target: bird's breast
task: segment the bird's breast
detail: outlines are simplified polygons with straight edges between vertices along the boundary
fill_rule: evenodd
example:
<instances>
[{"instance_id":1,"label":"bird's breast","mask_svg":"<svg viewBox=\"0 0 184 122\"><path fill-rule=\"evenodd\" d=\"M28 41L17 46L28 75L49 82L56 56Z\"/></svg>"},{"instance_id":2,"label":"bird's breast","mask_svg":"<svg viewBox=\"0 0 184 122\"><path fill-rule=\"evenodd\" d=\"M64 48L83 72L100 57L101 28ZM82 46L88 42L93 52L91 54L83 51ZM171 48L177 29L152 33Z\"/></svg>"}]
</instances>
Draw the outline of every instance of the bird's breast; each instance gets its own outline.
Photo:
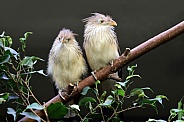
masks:
<instances>
[{"instance_id":1,"label":"bird's breast","mask_svg":"<svg viewBox=\"0 0 184 122\"><path fill-rule=\"evenodd\" d=\"M99 39L94 39L90 41L89 40L86 42L85 49L86 54L89 64L93 71L94 70L98 70L103 67L110 62L116 58L120 56L119 55L116 43L115 42L113 43L111 42L112 40L107 41L109 40L106 38L103 38Z\"/></svg>"}]
</instances>

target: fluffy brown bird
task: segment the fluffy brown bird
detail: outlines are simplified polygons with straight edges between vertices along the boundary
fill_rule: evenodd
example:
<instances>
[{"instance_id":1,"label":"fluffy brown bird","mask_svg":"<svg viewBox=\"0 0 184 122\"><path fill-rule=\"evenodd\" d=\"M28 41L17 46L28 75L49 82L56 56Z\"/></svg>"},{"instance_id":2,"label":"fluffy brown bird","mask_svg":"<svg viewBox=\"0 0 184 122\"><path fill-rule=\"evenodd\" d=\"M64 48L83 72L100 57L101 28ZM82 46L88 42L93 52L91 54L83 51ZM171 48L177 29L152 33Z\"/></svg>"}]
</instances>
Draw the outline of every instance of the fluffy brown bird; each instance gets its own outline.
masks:
<instances>
[{"instance_id":1,"label":"fluffy brown bird","mask_svg":"<svg viewBox=\"0 0 184 122\"><path fill-rule=\"evenodd\" d=\"M50 51L48 63L48 73L53 79L57 88L57 89L62 90L62 89L67 87L69 84L70 83L74 84L82 80L81 77L87 73L87 68L85 60L83 57L83 55L81 49L78 44L74 36L77 35L70 30L65 28L61 30L58 35L54 42Z\"/></svg>"},{"instance_id":2,"label":"fluffy brown bird","mask_svg":"<svg viewBox=\"0 0 184 122\"><path fill-rule=\"evenodd\" d=\"M93 15L92 16L82 20L85 22L84 39L84 41L83 46L86 54L87 60L90 66L90 67L93 71L101 69L101 68L110 63L115 59L119 57L119 50L116 33L114 31L114 26L117 26L117 24L110 16L106 16L102 14L98 13L93 13ZM99 87L99 88L101 92L106 91L107 91L108 94L110 94L114 87L114 85L116 81L111 79L107 79L106 81L101 83ZM117 77L119 76L116 73Z\"/></svg>"}]
</instances>

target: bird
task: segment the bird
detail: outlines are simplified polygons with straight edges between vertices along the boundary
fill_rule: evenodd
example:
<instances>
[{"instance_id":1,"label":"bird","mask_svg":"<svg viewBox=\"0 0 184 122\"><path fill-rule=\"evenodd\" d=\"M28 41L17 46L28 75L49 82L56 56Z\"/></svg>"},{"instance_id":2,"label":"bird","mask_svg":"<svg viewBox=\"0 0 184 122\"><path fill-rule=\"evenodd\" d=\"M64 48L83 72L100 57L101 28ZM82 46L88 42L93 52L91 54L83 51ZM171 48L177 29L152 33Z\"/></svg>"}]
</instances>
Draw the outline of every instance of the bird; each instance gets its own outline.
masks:
<instances>
[{"instance_id":1,"label":"bird","mask_svg":"<svg viewBox=\"0 0 184 122\"><path fill-rule=\"evenodd\" d=\"M100 13L92 13L92 16L86 18L82 20L85 24L84 33L84 39L83 46L87 59L90 68L91 68L94 79L98 80L95 75L95 72L99 70L105 66L109 64L113 65L113 60L119 57L120 50L118 44L118 42L116 34L114 30L114 26L117 26L117 24L109 15L105 15ZM120 71L120 77L118 76L118 72L116 73L110 74L107 79L106 79L98 85L98 91L101 96L104 93L106 93L106 99L107 97L107 96L111 95L111 91L115 90L115 84L117 83L117 79L121 79L121 69ZM112 115L112 111L107 108L103 108L103 112L106 117L110 117ZM114 79L111 78L113 77Z\"/></svg>"},{"instance_id":2,"label":"bird","mask_svg":"<svg viewBox=\"0 0 184 122\"><path fill-rule=\"evenodd\" d=\"M87 72L87 67L85 59L83 58L83 54L81 49L79 45L74 36L76 36L76 34L71 31L71 30L63 28L59 33L57 37L54 42L50 51L48 62L48 67L47 71L49 75L51 75L54 81L57 88L57 89L62 90L62 89L67 87L69 84L70 83L74 84L81 80L82 76L86 74Z\"/></svg>"},{"instance_id":3,"label":"bird","mask_svg":"<svg viewBox=\"0 0 184 122\"><path fill-rule=\"evenodd\" d=\"M87 60L92 71L96 71L99 70L110 63L111 65L113 60L119 57L119 53L120 49L119 48L116 34L114 30L114 26L117 26L117 24L109 15L105 15L100 13L92 13L92 16L86 18L82 20L85 24L84 35L83 49L84 48L87 59ZM113 90L115 82L112 78L111 80L107 80L111 84L108 84L108 82L105 82L103 86L104 87L100 87L101 91L106 90L110 95L111 90ZM117 73L114 74L118 77ZM104 86L105 85L106 83L106 86Z\"/></svg>"},{"instance_id":4,"label":"bird","mask_svg":"<svg viewBox=\"0 0 184 122\"><path fill-rule=\"evenodd\" d=\"M83 79L81 78L86 75L87 71L87 65L82 52L81 48L75 38L76 35L78 35L74 33L69 29L63 28L59 33L55 40L56 41L54 41L49 54L47 72L50 77L51 75L51 77L54 82L57 89L58 89L59 93L65 89L70 83L72 84L76 84ZM69 105L73 104L74 100L73 102L70 102Z\"/></svg>"}]
</instances>

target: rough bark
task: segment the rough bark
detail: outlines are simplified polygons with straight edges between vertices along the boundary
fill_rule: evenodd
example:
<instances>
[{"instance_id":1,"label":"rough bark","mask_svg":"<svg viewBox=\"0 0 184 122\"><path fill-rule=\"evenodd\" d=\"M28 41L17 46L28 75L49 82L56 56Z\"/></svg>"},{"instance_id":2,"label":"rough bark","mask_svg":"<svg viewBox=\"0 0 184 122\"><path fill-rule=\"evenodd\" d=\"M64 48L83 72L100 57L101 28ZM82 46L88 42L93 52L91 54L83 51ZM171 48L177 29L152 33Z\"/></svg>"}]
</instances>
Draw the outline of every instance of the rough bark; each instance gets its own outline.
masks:
<instances>
[{"instance_id":1,"label":"rough bark","mask_svg":"<svg viewBox=\"0 0 184 122\"><path fill-rule=\"evenodd\" d=\"M105 79L109 74L114 73L120 68L132 61L143 55L148 52L165 43L184 32L184 21L167 30L150 39L134 48L130 50L129 48L125 49L124 53L117 59L116 58L113 62L113 65L109 65L100 70L95 73L96 78L101 81ZM65 92L63 92L61 93L62 97L61 97L58 95L53 98L50 100L45 104L46 107L50 105L51 103L60 102L66 103L72 99L80 93L84 87L93 85L95 82L96 81L92 75L82 80L78 85L78 89L74 88L74 91L73 91L71 96L66 95L71 93L71 88L69 85ZM28 122L35 121L29 118L25 117L20 120L20 122L30 121ZM43 111L39 111L38 110L34 111L41 117L44 117L45 115Z\"/></svg>"}]
</instances>

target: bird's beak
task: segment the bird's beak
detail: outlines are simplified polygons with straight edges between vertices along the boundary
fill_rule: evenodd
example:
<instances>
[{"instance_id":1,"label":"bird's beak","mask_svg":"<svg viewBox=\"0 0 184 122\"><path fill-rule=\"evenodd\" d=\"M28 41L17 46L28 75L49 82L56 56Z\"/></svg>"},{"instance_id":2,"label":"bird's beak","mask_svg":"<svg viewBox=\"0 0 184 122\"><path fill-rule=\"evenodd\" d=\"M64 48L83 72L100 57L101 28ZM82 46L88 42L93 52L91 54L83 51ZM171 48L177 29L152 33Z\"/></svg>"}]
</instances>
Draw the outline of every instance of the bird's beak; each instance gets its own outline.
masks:
<instances>
[{"instance_id":1,"label":"bird's beak","mask_svg":"<svg viewBox=\"0 0 184 122\"><path fill-rule=\"evenodd\" d=\"M64 37L62 37L61 40L62 44L66 43L66 40L65 42Z\"/></svg>"},{"instance_id":2,"label":"bird's beak","mask_svg":"<svg viewBox=\"0 0 184 122\"><path fill-rule=\"evenodd\" d=\"M113 19L110 23L111 26L117 26L117 24Z\"/></svg>"}]
</instances>

